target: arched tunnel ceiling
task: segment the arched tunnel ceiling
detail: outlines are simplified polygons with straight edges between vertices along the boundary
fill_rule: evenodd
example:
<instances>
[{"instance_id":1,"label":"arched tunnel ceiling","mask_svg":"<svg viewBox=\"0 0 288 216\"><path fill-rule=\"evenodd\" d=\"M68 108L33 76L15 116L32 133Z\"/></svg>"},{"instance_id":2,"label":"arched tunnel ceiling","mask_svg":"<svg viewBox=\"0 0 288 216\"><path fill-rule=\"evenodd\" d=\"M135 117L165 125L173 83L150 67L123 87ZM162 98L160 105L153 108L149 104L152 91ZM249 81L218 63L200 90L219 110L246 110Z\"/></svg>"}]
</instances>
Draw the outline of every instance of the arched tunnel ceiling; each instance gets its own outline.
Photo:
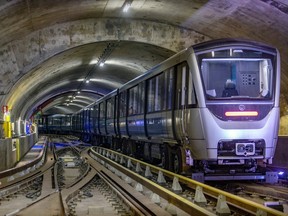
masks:
<instances>
[{"instance_id":1,"label":"arched tunnel ceiling","mask_svg":"<svg viewBox=\"0 0 288 216\"><path fill-rule=\"evenodd\" d=\"M40 110L45 114L68 113L74 112L116 88L179 51L193 44L211 39L233 37L255 40L273 45L279 49L282 59L282 77L281 81L282 101L282 115L287 113L288 87L288 63L284 60L288 58L288 4L287 0L191 0L133 0L128 13L123 13L124 0L87 0L83 1L69 0L54 1L32 0L2 0L0 4L0 77L0 100L1 106L8 105L14 118L27 118L34 112ZM97 62L99 58L106 61L104 67L100 67ZM91 79L87 85L84 81L85 77ZM78 90L82 90L80 94L76 94ZM73 96L77 97L71 102Z\"/></svg>"}]
</instances>

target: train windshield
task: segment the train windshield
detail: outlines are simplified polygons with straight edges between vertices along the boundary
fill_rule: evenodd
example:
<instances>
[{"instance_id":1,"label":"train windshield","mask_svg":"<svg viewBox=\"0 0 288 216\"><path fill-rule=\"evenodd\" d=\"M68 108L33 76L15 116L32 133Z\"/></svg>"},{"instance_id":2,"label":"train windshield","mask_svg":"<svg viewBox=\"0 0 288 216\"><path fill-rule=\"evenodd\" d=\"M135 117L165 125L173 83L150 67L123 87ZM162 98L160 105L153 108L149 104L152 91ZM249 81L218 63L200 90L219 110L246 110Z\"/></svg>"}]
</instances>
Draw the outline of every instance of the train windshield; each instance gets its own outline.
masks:
<instances>
[{"instance_id":1,"label":"train windshield","mask_svg":"<svg viewBox=\"0 0 288 216\"><path fill-rule=\"evenodd\" d=\"M272 98L273 74L273 64L275 56L271 54L257 50L234 48L227 49L217 50L198 54L198 60L206 93L207 99L211 100L216 99L229 99L246 98L268 100Z\"/></svg>"}]
</instances>

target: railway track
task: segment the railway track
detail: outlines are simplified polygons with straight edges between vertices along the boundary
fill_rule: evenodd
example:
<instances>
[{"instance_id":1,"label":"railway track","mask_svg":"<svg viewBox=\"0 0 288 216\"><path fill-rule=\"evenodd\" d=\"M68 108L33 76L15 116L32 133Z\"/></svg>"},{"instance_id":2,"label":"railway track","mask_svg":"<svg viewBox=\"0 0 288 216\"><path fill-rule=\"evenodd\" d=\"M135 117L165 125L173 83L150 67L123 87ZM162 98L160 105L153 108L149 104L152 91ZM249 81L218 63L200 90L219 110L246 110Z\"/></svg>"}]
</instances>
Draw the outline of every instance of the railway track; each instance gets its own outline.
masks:
<instances>
[{"instance_id":1,"label":"railway track","mask_svg":"<svg viewBox=\"0 0 288 216\"><path fill-rule=\"evenodd\" d=\"M1 203L0 214L9 216L16 215L61 215L75 216L81 215L179 215L183 216L190 215L281 215L285 215L284 213L247 200L219 189L203 184L132 158L110 150L99 147L89 148L70 138L61 140L57 137L53 137L47 146L43 165L27 175L6 185L1 185ZM53 149L59 141L66 142L61 148ZM10 178L6 175L5 179Z\"/></svg>"},{"instance_id":2,"label":"railway track","mask_svg":"<svg viewBox=\"0 0 288 216\"><path fill-rule=\"evenodd\" d=\"M99 147L95 147L90 150L90 155L100 163L109 167L112 166L111 170L117 173L119 172L124 174L124 179L128 177L133 178L138 182L142 184L158 195L163 199L167 200L174 205L180 208L185 212L189 214L195 214L195 211L199 211L196 215L220 215L287 215L284 213L267 207L263 205L215 188L176 174L170 172L146 163L127 156L125 156L117 152ZM159 181L159 177L163 174L165 182L163 187L163 176L161 181ZM209 212L201 213L204 210ZM137 177L133 177L134 174Z\"/></svg>"},{"instance_id":3,"label":"railway track","mask_svg":"<svg viewBox=\"0 0 288 216\"><path fill-rule=\"evenodd\" d=\"M280 182L280 184L275 184L273 185L262 182L231 182L229 183L223 183L220 185L212 185L215 187L220 188L228 192L244 198L248 200L262 204L286 213L287 215L288 209L288 190L287 186L283 186Z\"/></svg>"},{"instance_id":4,"label":"railway track","mask_svg":"<svg viewBox=\"0 0 288 216\"><path fill-rule=\"evenodd\" d=\"M67 146L55 151L55 158L50 158L54 151L53 143L49 143L49 148L46 148L47 154L43 166L31 172L31 176L26 176L25 181L21 178L8 185L2 185L1 192L1 215L11 216L14 215L63 215L94 215L98 212L102 215L169 215L168 213L129 186L115 181L117 177L104 167L90 157L93 167L86 158L85 160L82 154L88 157L87 150L80 154L80 152L84 147L76 148L69 142Z\"/></svg>"}]
</instances>

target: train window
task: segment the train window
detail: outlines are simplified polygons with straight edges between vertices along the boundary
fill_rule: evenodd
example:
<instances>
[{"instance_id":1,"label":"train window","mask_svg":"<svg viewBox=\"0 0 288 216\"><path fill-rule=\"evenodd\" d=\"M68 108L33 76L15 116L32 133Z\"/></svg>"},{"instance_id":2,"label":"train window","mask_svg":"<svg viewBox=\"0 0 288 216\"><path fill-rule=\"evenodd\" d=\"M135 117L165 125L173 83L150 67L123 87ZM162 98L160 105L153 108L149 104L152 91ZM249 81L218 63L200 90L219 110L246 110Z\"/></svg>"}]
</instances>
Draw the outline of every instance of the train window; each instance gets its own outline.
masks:
<instances>
[{"instance_id":1,"label":"train window","mask_svg":"<svg viewBox=\"0 0 288 216\"><path fill-rule=\"evenodd\" d=\"M84 125L83 123L84 127L84 128L82 129L86 131L90 129L89 119L90 117L90 110L88 109L87 111L87 109L83 111L83 121Z\"/></svg>"},{"instance_id":2,"label":"train window","mask_svg":"<svg viewBox=\"0 0 288 216\"><path fill-rule=\"evenodd\" d=\"M188 84L187 82L188 88L187 86L188 90L188 102L187 100L188 105L195 105L197 103L196 99L196 95L193 83L191 74L192 74L189 69L189 67L187 73L188 79L187 77ZM188 65L187 66L188 68Z\"/></svg>"},{"instance_id":3,"label":"train window","mask_svg":"<svg viewBox=\"0 0 288 216\"><path fill-rule=\"evenodd\" d=\"M102 101L100 104L100 111L99 116L100 120L103 120L105 117L105 109L104 104Z\"/></svg>"},{"instance_id":4,"label":"train window","mask_svg":"<svg viewBox=\"0 0 288 216\"><path fill-rule=\"evenodd\" d=\"M81 112L80 117L80 130L83 130L84 120L84 112Z\"/></svg>"},{"instance_id":5,"label":"train window","mask_svg":"<svg viewBox=\"0 0 288 216\"><path fill-rule=\"evenodd\" d=\"M91 106L91 117L90 115L91 119L90 120L92 132L95 132L96 124L96 106L95 104L92 108Z\"/></svg>"},{"instance_id":6,"label":"train window","mask_svg":"<svg viewBox=\"0 0 288 216\"><path fill-rule=\"evenodd\" d=\"M129 89L129 109L128 114L131 115L136 114L137 112L137 107L138 109L137 104L138 106L137 101L137 95L138 91L137 86L136 87Z\"/></svg>"},{"instance_id":7,"label":"train window","mask_svg":"<svg viewBox=\"0 0 288 216\"><path fill-rule=\"evenodd\" d=\"M110 97L107 101L107 119L115 117L114 116L114 109L115 99L113 96L111 99Z\"/></svg>"},{"instance_id":8,"label":"train window","mask_svg":"<svg viewBox=\"0 0 288 216\"><path fill-rule=\"evenodd\" d=\"M144 112L145 95L145 82L141 82L143 83L140 83L138 89L139 87L139 104L138 106L139 114L143 114Z\"/></svg>"},{"instance_id":9,"label":"train window","mask_svg":"<svg viewBox=\"0 0 288 216\"><path fill-rule=\"evenodd\" d=\"M181 104L183 107L186 103L185 104L186 100L187 84L187 77L186 79L187 73L187 65L181 65L180 68L182 76L181 95Z\"/></svg>"},{"instance_id":10,"label":"train window","mask_svg":"<svg viewBox=\"0 0 288 216\"><path fill-rule=\"evenodd\" d=\"M153 78L149 80L148 83L148 105L147 103L148 107L146 108L148 108L148 112L152 112L155 111L155 84L156 83L154 78Z\"/></svg>"},{"instance_id":11,"label":"train window","mask_svg":"<svg viewBox=\"0 0 288 216\"><path fill-rule=\"evenodd\" d=\"M164 72L165 78L165 85L164 94L166 99L166 107L163 108L168 110L172 109L172 102L173 92L174 84L173 86L174 80L174 67L171 68Z\"/></svg>"},{"instance_id":12,"label":"train window","mask_svg":"<svg viewBox=\"0 0 288 216\"><path fill-rule=\"evenodd\" d=\"M148 112L151 112L165 110L166 108L165 100L163 100L163 96L165 96L165 78L164 73L162 73L152 78L148 81Z\"/></svg>"},{"instance_id":13,"label":"train window","mask_svg":"<svg viewBox=\"0 0 288 216\"><path fill-rule=\"evenodd\" d=\"M126 116L127 104L127 98L126 94L127 95L126 91L122 92L120 94L119 101L120 99L119 103L120 101L120 117L124 117Z\"/></svg>"},{"instance_id":14,"label":"train window","mask_svg":"<svg viewBox=\"0 0 288 216\"><path fill-rule=\"evenodd\" d=\"M182 106L191 105L195 105L196 103L196 97L192 80L191 74L189 70L188 64L186 62L179 64L177 67L177 87L176 106L177 106L176 109L181 107Z\"/></svg>"},{"instance_id":15,"label":"train window","mask_svg":"<svg viewBox=\"0 0 288 216\"><path fill-rule=\"evenodd\" d=\"M118 119L117 118L119 114L119 110L118 108L119 106L119 102L118 104L119 100L119 96L117 94L115 97L115 103L114 101L115 105L114 115L115 115L114 119Z\"/></svg>"},{"instance_id":16,"label":"train window","mask_svg":"<svg viewBox=\"0 0 288 216\"><path fill-rule=\"evenodd\" d=\"M268 99L272 98L273 69L274 55L263 52L260 50L250 50L230 47L229 49L211 51L198 55L199 65L202 73L202 77L206 91L206 95L209 100L215 99L240 98Z\"/></svg>"},{"instance_id":17,"label":"train window","mask_svg":"<svg viewBox=\"0 0 288 216\"><path fill-rule=\"evenodd\" d=\"M130 89L129 90L129 115L139 114L143 114L144 112L144 105L145 87L145 83L143 82L141 83L140 83L136 86Z\"/></svg>"},{"instance_id":18,"label":"train window","mask_svg":"<svg viewBox=\"0 0 288 216\"><path fill-rule=\"evenodd\" d=\"M164 73L161 73L161 74L155 77L156 81L155 92L155 106L154 110L157 111L164 110L166 108L165 105L165 100L163 100L164 90Z\"/></svg>"},{"instance_id":19,"label":"train window","mask_svg":"<svg viewBox=\"0 0 288 216\"><path fill-rule=\"evenodd\" d=\"M147 108L148 112L161 111L168 110L172 109L173 94L174 84L174 67L168 69L162 73L148 80L148 99Z\"/></svg>"}]
</instances>

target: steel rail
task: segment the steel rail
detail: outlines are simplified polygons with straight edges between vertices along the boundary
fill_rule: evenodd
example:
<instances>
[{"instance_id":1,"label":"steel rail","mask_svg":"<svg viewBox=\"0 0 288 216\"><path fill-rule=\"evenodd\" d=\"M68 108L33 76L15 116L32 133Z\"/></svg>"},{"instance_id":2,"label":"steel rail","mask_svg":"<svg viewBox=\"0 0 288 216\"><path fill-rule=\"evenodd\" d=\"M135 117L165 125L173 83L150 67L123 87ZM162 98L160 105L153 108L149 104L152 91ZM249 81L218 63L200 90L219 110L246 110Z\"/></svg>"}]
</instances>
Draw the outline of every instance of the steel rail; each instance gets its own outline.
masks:
<instances>
[{"instance_id":1,"label":"steel rail","mask_svg":"<svg viewBox=\"0 0 288 216\"><path fill-rule=\"evenodd\" d=\"M265 212L269 216L283 216L287 215L282 212L276 210L254 202L232 194L210 186L205 184L186 177L163 169L158 167L136 159L122 154L118 152L108 149L100 147L95 147L109 152L115 155L122 156L134 162L135 164L138 163L144 166L149 166L152 172L157 173L160 171L162 171L164 175L170 178L177 177L180 182L193 189L194 189L198 186L202 187L203 191L206 195L211 196L216 198L220 195L225 196L228 205L234 206L242 210L244 209L248 212L256 215L258 210ZM150 186L151 181L140 175L138 175L137 180L138 181L147 187L149 187L154 191L158 191L163 196L167 197L169 201L173 201L173 204L178 206L185 211L189 213L191 207L193 207L188 204L183 204L189 201L185 200L181 197L174 193L172 193L169 197L168 194L162 193L160 187L164 188L153 182ZM114 166L114 165L127 175L132 175L130 170L109 159L109 160L105 157L97 152L92 148L89 150L94 154L95 154L108 163ZM184 202L181 204L177 203L179 202ZM156 184L153 186L151 185ZM178 199L175 198L178 197Z\"/></svg>"},{"instance_id":2,"label":"steel rail","mask_svg":"<svg viewBox=\"0 0 288 216\"><path fill-rule=\"evenodd\" d=\"M149 189L165 199L170 203L174 205L191 215L207 216L215 216L215 214L203 208L184 198L165 188L146 178L113 161L103 156L96 152L92 149L90 149L92 153L98 157L102 160L111 165L128 176L132 178L136 181L140 183Z\"/></svg>"},{"instance_id":3,"label":"steel rail","mask_svg":"<svg viewBox=\"0 0 288 216\"><path fill-rule=\"evenodd\" d=\"M110 185L112 185L121 195L126 201L127 199L127 206L128 204L132 208L135 215L147 215L156 216L160 215L162 216L166 216L170 215L167 211L163 209L159 206L152 202L152 201L142 194L141 194L129 185L124 181L119 178L119 177L103 166L89 155L88 156L88 151L85 151L86 155L82 154L85 158L86 157L90 164L98 173L101 177L104 177L106 182L108 181Z\"/></svg>"}]
</instances>

